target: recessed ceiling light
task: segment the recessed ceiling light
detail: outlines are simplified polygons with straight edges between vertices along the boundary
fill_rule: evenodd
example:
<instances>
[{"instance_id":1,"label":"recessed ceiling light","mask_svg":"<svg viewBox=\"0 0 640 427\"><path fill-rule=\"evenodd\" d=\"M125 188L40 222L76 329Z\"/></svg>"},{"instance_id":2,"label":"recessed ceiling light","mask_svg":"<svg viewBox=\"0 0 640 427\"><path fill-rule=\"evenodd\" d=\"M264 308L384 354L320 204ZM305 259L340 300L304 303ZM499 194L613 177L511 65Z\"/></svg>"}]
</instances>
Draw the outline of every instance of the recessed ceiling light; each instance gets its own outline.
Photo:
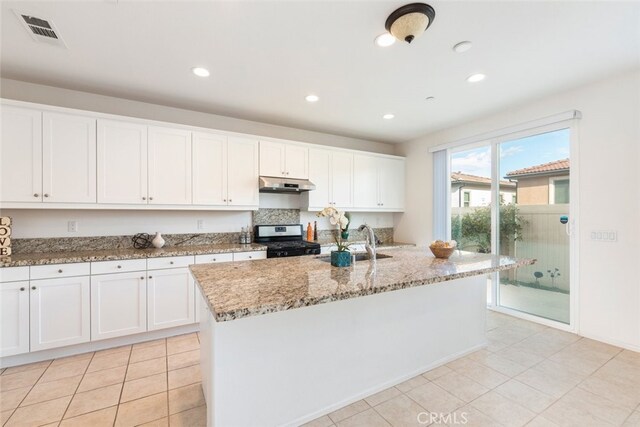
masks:
<instances>
[{"instance_id":1,"label":"recessed ceiling light","mask_svg":"<svg viewBox=\"0 0 640 427\"><path fill-rule=\"evenodd\" d=\"M387 47L392 45L395 43L396 39L394 36L387 32L380 35L375 38L375 44L381 47Z\"/></svg>"},{"instance_id":2,"label":"recessed ceiling light","mask_svg":"<svg viewBox=\"0 0 640 427\"><path fill-rule=\"evenodd\" d=\"M481 73L477 73L477 74L470 75L467 79L468 82L472 83L479 82L485 79L486 75Z\"/></svg>"},{"instance_id":3,"label":"recessed ceiling light","mask_svg":"<svg viewBox=\"0 0 640 427\"><path fill-rule=\"evenodd\" d=\"M472 45L473 44L469 41L463 41L458 43L453 46L453 50L458 53L462 53L467 51L471 49Z\"/></svg>"},{"instance_id":4,"label":"recessed ceiling light","mask_svg":"<svg viewBox=\"0 0 640 427\"><path fill-rule=\"evenodd\" d=\"M308 94L305 98L306 101L312 103L316 102L320 99L319 98L317 95L311 94L309 96Z\"/></svg>"},{"instance_id":5,"label":"recessed ceiling light","mask_svg":"<svg viewBox=\"0 0 640 427\"><path fill-rule=\"evenodd\" d=\"M388 113L383 115L383 119L388 120L392 119L396 116L394 114Z\"/></svg>"},{"instance_id":6,"label":"recessed ceiling light","mask_svg":"<svg viewBox=\"0 0 640 427\"><path fill-rule=\"evenodd\" d=\"M192 71L196 76L203 77L207 77L211 74L210 73L207 69L200 67L194 67L193 69L192 67Z\"/></svg>"}]
</instances>

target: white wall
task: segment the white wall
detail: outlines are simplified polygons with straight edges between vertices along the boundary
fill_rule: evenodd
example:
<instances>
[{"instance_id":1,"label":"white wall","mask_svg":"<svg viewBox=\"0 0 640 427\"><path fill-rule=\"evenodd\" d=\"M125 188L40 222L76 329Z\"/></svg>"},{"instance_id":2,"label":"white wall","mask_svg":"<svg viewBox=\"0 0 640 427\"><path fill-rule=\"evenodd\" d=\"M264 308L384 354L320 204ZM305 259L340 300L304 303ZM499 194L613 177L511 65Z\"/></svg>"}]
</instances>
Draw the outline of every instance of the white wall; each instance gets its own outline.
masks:
<instances>
[{"instance_id":1,"label":"white wall","mask_svg":"<svg viewBox=\"0 0 640 427\"><path fill-rule=\"evenodd\" d=\"M65 107L210 128L299 141L323 145L388 154L393 154L394 145L267 124L129 100L7 79L0 79L0 97L10 99ZM251 212L179 211L126 211L36 210L3 210L2 214L12 216L14 220L13 232L14 238L43 237L69 237L130 234L140 232L187 233L240 231L241 227L251 223ZM260 194L260 206L271 208L299 208L299 196L273 195ZM382 222L376 215L371 222L392 227L392 214L382 214ZM67 224L71 220L78 221L78 231L74 233L68 232ZM197 225L199 219L204 220L204 227L198 230Z\"/></svg>"},{"instance_id":2,"label":"white wall","mask_svg":"<svg viewBox=\"0 0 640 427\"><path fill-rule=\"evenodd\" d=\"M427 147L465 138L573 109L581 110L583 116L579 126L579 153L572 153L572 165L579 164L580 206L578 303L579 331L583 335L640 350L640 276L637 268L640 263L639 246L640 238L640 167L640 71L636 70L612 76L604 80L551 96L474 121L431 134L398 146L395 154L407 156L407 195L406 213L395 217L395 239L423 244L432 240L432 159ZM590 240L591 230L617 230L619 240L614 243L600 243Z\"/></svg>"}]
</instances>

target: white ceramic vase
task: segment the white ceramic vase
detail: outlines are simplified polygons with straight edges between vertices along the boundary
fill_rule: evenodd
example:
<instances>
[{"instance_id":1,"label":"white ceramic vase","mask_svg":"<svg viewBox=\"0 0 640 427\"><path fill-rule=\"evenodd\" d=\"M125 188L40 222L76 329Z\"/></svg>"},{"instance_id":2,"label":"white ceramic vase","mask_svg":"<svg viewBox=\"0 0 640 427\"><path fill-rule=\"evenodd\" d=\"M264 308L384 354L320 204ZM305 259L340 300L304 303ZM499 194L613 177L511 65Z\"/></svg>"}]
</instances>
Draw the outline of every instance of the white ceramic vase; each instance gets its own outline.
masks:
<instances>
[{"instance_id":1,"label":"white ceramic vase","mask_svg":"<svg viewBox=\"0 0 640 427\"><path fill-rule=\"evenodd\" d=\"M161 248L164 246L165 242L165 241L159 232L156 232L156 234L151 243L156 248Z\"/></svg>"}]
</instances>

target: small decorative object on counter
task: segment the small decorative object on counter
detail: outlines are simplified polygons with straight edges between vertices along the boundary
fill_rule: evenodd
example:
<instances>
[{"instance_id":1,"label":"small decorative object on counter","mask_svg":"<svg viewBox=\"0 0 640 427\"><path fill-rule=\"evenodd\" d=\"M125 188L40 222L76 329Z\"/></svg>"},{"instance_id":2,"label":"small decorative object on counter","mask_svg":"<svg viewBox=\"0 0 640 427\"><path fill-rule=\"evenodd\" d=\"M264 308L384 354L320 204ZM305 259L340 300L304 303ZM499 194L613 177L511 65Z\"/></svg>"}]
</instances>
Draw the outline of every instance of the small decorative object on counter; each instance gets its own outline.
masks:
<instances>
[{"instance_id":1,"label":"small decorative object on counter","mask_svg":"<svg viewBox=\"0 0 640 427\"><path fill-rule=\"evenodd\" d=\"M139 233L135 235L134 235L132 239L133 247L136 249L145 249L150 247L152 243L152 240L150 235L146 233Z\"/></svg>"},{"instance_id":2,"label":"small decorative object on counter","mask_svg":"<svg viewBox=\"0 0 640 427\"><path fill-rule=\"evenodd\" d=\"M351 266L351 255L349 247L350 246L343 234L348 230L349 220L348 214L340 211L334 207L327 207L317 214L318 217L328 217L331 224L338 227L334 236L337 248L337 249L331 252L331 265L337 267L347 267Z\"/></svg>"},{"instance_id":3,"label":"small decorative object on counter","mask_svg":"<svg viewBox=\"0 0 640 427\"><path fill-rule=\"evenodd\" d=\"M12 252L11 243L11 226L12 222L11 217L0 217L0 258L6 258L10 257Z\"/></svg>"},{"instance_id":4,"label":"small decorative object on counter","mask_svg":"<svg viewBox=\"0 0 640 427\"><path fill-rule=\"evenodd\" d=\"M156 248L161 248L165 245L165 241L160 233L161 232L156 232L156 234L152 241L152 245Z\"/></svg>"},{"instance_id":5,"label":"small decorative object on counter","mask_svg":"<svg viewBox=\"0 0 640 427\"><path fill-rule=\"evenodd\" d=\"M318 241L318 234L317 221L314 221L314 228L313 239L314 241Z\"/></svg>"},{"instance_id":6,"label":"small decorative object on counter","mask_svg":"<svg viewBox=\"0 0 640 427\"><path fill-rule=\"evenodd\" d=\"M448 259L452 255L455 250L457 246L457 242L454 240L446 242L441 240L437 240L432 242L429 247L431 251L436 258L444 259Z\"/></svg>"},{"instance_id":7,"label":"small decorative object on counter","mask_svg":"<svg viewBox=\"0 0 640 427\"><path fill-rule=\"evenodd\" d=\"M307 241L311 241L313 238L313 230L310 222L308 222L308 224L306 234L306 239Z\"/></svg>"},{"instance_id":8,"label":"small decorative object on counter","mask_svg":"<svg viewBox=\"0 0 640 427\"><path fill-rule=\"evenodd\" d=\"M250 244L251 242L251 236L249 226L245 227L247 228L243 227L242 226L240 236L239 240L239 243L244 244Z\"/></svg>"}]
</instances>

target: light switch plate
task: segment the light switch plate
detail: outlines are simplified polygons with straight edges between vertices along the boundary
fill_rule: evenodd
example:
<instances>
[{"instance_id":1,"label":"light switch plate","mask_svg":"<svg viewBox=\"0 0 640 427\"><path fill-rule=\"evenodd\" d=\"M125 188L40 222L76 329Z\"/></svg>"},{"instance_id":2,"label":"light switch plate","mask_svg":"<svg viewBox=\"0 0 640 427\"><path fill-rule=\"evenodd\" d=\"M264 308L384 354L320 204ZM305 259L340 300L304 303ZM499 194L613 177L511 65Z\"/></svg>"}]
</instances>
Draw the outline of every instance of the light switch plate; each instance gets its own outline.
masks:
<instances>
[{"instance_id":1,"label":"light switch plate","mask_svg":"<svg viewBox=\"0 0 640 427\"><path fill-rule=\"evenodd\" d=\"M601 242L617 242L617 231L613 230L593 230L590 234L591 240Z\"/></svg>"}]
</instances>

